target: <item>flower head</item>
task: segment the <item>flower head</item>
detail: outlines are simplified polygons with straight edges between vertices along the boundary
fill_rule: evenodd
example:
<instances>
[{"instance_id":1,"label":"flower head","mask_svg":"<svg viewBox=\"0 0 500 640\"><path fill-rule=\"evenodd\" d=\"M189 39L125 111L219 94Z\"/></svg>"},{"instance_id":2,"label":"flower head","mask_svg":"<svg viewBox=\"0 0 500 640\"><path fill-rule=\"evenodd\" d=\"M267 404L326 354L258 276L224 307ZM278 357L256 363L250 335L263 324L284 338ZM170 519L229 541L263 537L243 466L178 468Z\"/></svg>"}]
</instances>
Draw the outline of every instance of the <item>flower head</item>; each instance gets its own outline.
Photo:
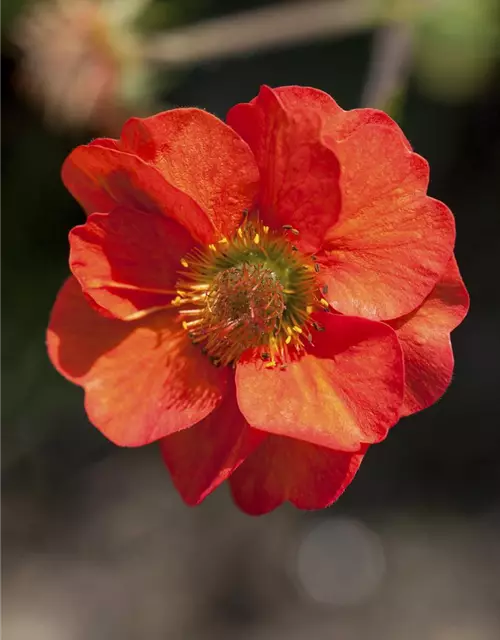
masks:
<instances>
[{"instance_id":1,"label":"flower head","mask_svg":"<svg viewBox=\"0 0 500 640\"><path fill-rule=\"evenodd\" d=\"M72 276L59 293L48 329L48 351L57 370L85 389L88 418L110 439L122 446L138 446L157 440L174 482L185 501L196 505L227 478L237 504L248 513L265 513L287 500L304 509L322 508L334 502L353 478L369 446L384 439L399 418L429 406L443 394L451 378L453 359L449 335L467 313L468 298L453 256L454 219L445 205L427 196L428 164L413 151L398 126L384 113L370 109L344 111L324 92L302 87L262 88L257 98L230 110L226 124L199 109L175 109L149 118L128 120L119 140L99 139L73 151L63 166L63 181L88 214L87 222L70 232Z\"/></svg>"},{"instance_id":2,"label":"flower head","mask_svg":"<svg viewBox=\"0 0 500 640\"><path fill-rule=\"evenodd\" d=\"M21 14L13 35L15 41L22 50L21 83L28 93L42 104L47 119L54 125L80 126L89 124L105 130L116 129L116 120L123 122L121 116L132 106L137 106L147 88L148 71L141 62L139 54L139 39L134 30L134 23L150 0L43 0L31 6Z\"/></svg>"}]
</instances>

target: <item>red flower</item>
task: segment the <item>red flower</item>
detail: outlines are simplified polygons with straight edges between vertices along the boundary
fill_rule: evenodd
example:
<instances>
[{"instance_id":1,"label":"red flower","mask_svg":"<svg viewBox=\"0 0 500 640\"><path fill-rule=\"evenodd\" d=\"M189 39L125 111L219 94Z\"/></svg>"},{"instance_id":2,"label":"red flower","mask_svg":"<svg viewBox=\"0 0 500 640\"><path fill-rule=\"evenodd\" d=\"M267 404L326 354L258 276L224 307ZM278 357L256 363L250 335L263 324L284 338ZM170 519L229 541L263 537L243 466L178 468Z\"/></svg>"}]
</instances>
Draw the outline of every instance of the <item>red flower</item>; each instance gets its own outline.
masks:
<instances>
[{"instance_id":1,"label":"red flower","mask_svg":"<svg viewBox=\"0 0 500 640\"><path fill-rule=\"evenodd\" d=\"M449 383L454 365L449 334L467 313L468 298L453 256L454 220L447 206L427 196L428 166L411 148L398 126L385 114L368 108L344 112L328 95L310 88L288 87L272 90L264 86L256 100L232 108L227 124L199 109L177 109L144 119L132 119L125 125L120 140L100 139L74 150L63 166L63 182L90 216L70 233L72 275L57 297L48 332L49 354L58 371L85 389L88 417L113 443L134 447L157 440L174 482L186 503L197 504L228 476L237 505L249 513L265 513L287 500L303 509L323 508L336 500L353 478L369 445L383 440L400 417L425 408L441 397Z\"/></svg>"}]
</instances>

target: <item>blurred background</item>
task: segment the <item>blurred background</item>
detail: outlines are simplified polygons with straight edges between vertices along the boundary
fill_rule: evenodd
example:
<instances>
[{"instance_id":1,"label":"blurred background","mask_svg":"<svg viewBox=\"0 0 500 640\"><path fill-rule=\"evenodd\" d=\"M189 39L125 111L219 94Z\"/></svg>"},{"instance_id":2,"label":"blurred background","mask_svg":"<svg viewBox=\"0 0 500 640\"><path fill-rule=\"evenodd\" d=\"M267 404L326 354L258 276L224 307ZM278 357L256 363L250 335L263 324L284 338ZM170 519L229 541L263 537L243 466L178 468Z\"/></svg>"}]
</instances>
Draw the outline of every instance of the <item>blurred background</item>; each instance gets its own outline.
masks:
<instances>
[{"instance_id":1,"label":"blurred background","mask_svg":"<svg viewBox=\"0 0 500 640\"><path fill-rule=\"evenodd\" d=\"M499 6L495 0L48 0L2 0L2 206L3 212L2 415L2 485L3 637L7 640L261 639L376 640L496 640L500 635L500 452L499 367L500 133ZM231 105L252 98L262 85L308 84L331 93L344 109L370 105L385 108L400 122L416 151L430 160L431 195L445 201L457 215L457 258L472 299L471 314L453 334L457 368L451 388L435 407L400 422L383 445L372 448L352 485L336 505L324 512L304 513L287 506L258 520L237 512L224 486L196 509L187 508L174 491L155 446L123 451L108 443L85 419L81 390L64 381L49 365L43 339L51 305L67 271L67 233L84 215L63 187L58 173L65 156L75 146L97 136L117 134L124 119L176 106L200 106L223 118Z\"/></svg>"}]
</instances>

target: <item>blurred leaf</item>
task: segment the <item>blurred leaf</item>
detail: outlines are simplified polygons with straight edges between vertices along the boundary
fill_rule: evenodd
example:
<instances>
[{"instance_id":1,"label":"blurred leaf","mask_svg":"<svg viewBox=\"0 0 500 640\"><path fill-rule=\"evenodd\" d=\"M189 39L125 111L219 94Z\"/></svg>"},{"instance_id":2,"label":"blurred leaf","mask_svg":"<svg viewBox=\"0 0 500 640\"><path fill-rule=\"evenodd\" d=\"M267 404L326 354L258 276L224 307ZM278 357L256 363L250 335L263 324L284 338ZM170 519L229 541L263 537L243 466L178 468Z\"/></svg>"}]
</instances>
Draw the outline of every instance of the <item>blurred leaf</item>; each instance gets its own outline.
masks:
<instances>
[{"instance_id":1,"label":"blurred leaf","mask_svg":"<svg viewBox=\"0 0 500 640\"><path fill-rule=\"evenodd\" d=\"M168 0L161 2L150 2L138 16L135 22L138 29L143 32L159 31L160 30L170 28L196 20L199 16L202 10L208 4L206 0Z\"/></svg>"},{"instance_id":2,"label":"blurred leaf","mask_svg":"<svg viewBox=\"0 0 500 640\"><path fill-rule=\"evenodd\" d=\"M2 31L5 31L9 29L12 22L17 16L28 4L32 4L34 0L2 0L1 5L1 15Z\"/></svg>"},{"instance_id":3,"label":"blurred leaf","mask_svg":"<svg viewBox=\"0 0 500 640\"><path fill-rule=\"evenodd\" d=\"M497 0L436 0L428 4L427 10L417 13L415 25L415 64L418 78L424 90L434 97L447 101L458 101L465 100L475 95L486 83L498 58L500 48L499 5Z\"/></svg>"}]
</instances>

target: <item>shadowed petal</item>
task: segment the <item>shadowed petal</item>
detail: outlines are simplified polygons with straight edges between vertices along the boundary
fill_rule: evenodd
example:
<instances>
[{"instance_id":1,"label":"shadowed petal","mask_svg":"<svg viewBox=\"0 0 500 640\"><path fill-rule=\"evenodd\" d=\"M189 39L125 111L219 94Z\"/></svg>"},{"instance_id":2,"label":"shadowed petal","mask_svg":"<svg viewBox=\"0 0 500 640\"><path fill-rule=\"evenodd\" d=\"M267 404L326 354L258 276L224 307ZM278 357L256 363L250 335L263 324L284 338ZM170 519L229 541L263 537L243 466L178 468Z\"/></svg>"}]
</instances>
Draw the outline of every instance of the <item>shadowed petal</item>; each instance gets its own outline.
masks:
<instances>
[{"instance_id":1,"label":"shadowed petal","mask_svg":"<svg viewBox=\"0 0 500 640\"><path fill-rule=\"evenodd\" d=\"M189 342L186 332L181 328L172 312L155 313L139 323L125 322L104 317L91 308L74 278L70 278L61 289L53 309L47 334L47 343L50 358L57 370L68 379L84 388L86 393L85 404L89 419L110 440L121 446L140 446L190 426L200 421L218 406L225 394L229 370L216 368Z\"/></svg>"},{"instance_id":2,"label":"shadowed petal","mask_svg":"<svg viewBox=\"0 0 500 640\"><path fill-rule=\"evenodd\" d=\"M187 504L192 505L198 504L226 479L257 446L261 442L268 436L264 433L250 428L239 409L236 400L234 380L230 380L225 398L211 414L194 426L162 439L159 443L164 461L170 472L175 486Z\"/></svg>"},{"instance_id":3,"label":"shadowed petal","mask_svg":"<svg viewBox=\"0 0 500 640\"><path fill-rule=\"evenodd\" d=\"M361 463L366 451L366 447L355 453L335 451L289 438L277 436L269 436L243 463L230 478L230 485L235 502L242 510L251 515L259 515L273 510L285 501L289 501L300 509L321 509L329 506L338 499L353 479Z\"/></svg>"},{"instance_id":4,"label":"shadowed petal","mask_svg":"<svg viewBox=\"0 0 500 640\"><path fill-rule=\"evenodd\" d=\"M187 229L194 239L207 244L217 238L217 234L209 217L191 197L167 181L155 167L146 163L137 156L122 152L109 145L105 147L100 145L93 144L78 147L67 157L62 169L62 179L67 188L88 214L95 213L107 213L119 206L164 215L176 221Z\"/></svg>"},{"instance_id":5,"label":"shadowed petal","mask_svg":"<svg viewBox=\"0 0 500 640\"><path fill-rule=\"evenodd\" d=\"M109 213L94 213L89 216L85 224L74 228L70 233L70 267L86 294L114 317L125 319L142 309L165 305L171 300L179 276L180 260L193 246L193 240L186 230L174 221L158 214L147 213L118 206Z\"/></svg>"},{"instance_id":6,"label":"shadowed petal","mask_svg":"<svg viewBox=\"0 0 500 640\"><path fill-rule=\"evenodd\" d=\"M408 415L428 407L438 400L448 388L452 376L454 363L450 337L450 332L459 325L466 315L469 307L469 298L458 269L454 256L450 261L444 275L429 296L416 311L390 323L396 331L403 349L405 368L406 387L402 411L402 415Z\"/></svg>"}]
</instances>

